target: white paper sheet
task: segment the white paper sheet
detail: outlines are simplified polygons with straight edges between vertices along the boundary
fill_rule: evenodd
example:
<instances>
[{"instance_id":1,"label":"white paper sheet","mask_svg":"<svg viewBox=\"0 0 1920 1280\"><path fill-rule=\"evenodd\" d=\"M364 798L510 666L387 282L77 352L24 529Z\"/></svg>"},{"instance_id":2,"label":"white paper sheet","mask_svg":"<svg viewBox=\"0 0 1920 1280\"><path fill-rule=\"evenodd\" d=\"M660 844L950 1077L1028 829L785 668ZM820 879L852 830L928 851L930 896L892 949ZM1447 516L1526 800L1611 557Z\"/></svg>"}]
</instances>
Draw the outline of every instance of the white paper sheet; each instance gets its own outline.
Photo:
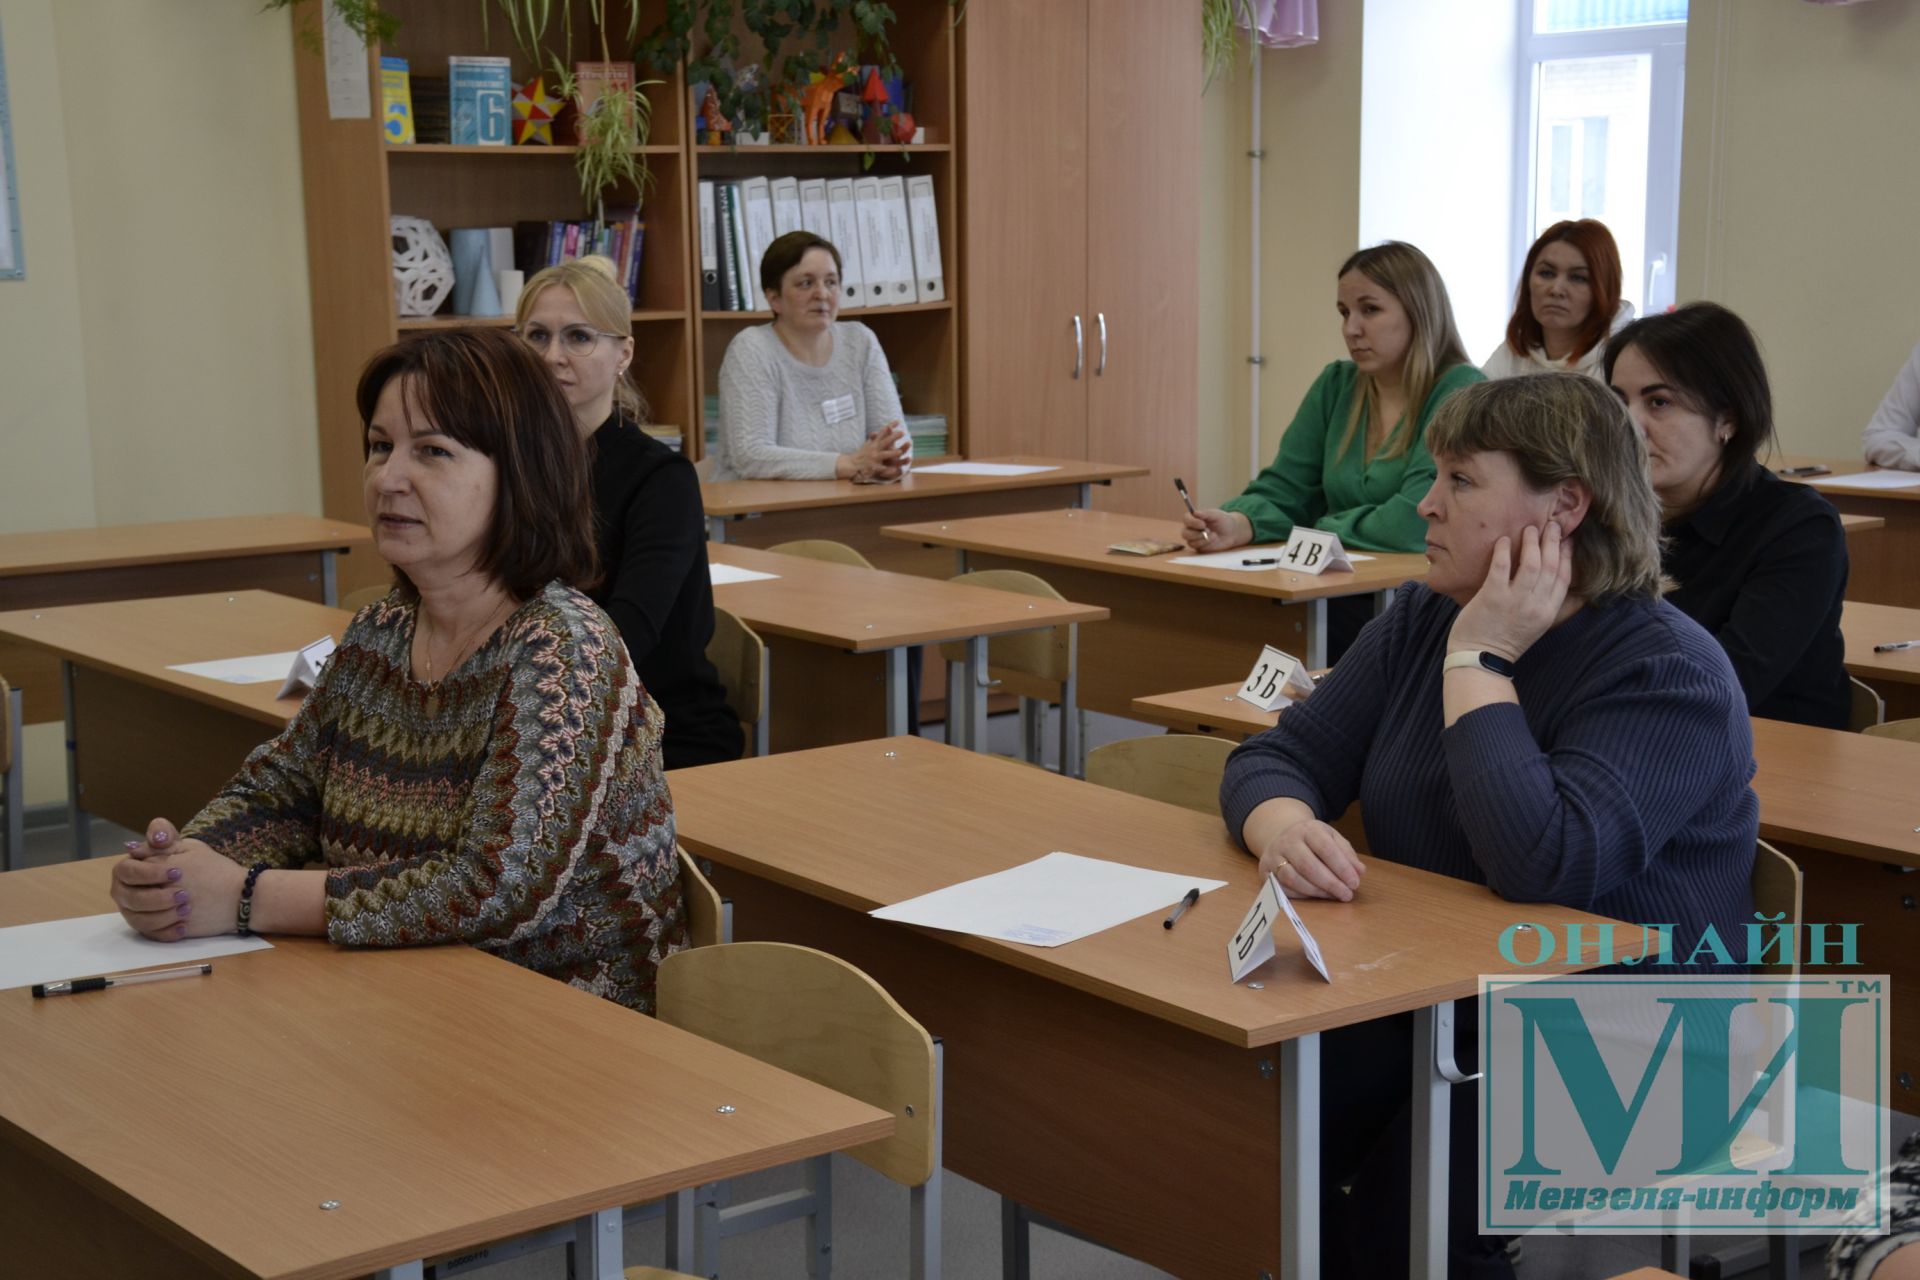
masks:
<instances>
[{"instance_id":1,"label":"white paper sheet","mask_svg":"<svg viewBox=\"0 0 1920 1280\"><path fill-rule=\"evenodd\" d=\"M1250 559L1267 559L1277 561L1285 549L1284 545L1242 546L1229 551L1180 556L1164 562L1176 566L1201 567L1246 572L1268 572L1284 568L1282 564L1248 565L1243 562ZM1347 559L1352 562L1365 562L1375 558L1369 555L1347 552Z\"/></svg>"},{"instance_id":2,"label":"white paper sheet","mask_svg":"<svg viewBox=\"0 0 1920 1280\"><path fill-rule=\"evenodd\" d=\"M167 669L233 684L247 684L279 682L285 679L300 651L296 650L169 666Z\"/></svg>"},{"instance_id":3,"label":"white paper sheet","mask_svg":"<svg viewBox=\"0 0 1920 1280\"><path fill-rule=\"evenodd\" d=\"M1895 489L1920 486L1920 473L1892 470L1884 470L1872 472L1814 478L1810 482L1819 487L1838 487L1864 489Z\"/></svg>"},{"instance_id":4,"label":"white paper sheet","mask_svg":"<svg viewBox=\"0 0 1920 1280\"><path fill-rule=\"evenodd\" d=\"M135 969L197 962L269 948L273 944L261 938L226 935L168 943L146 939L132 930L117 912L0 928L0 989L18 988L44 982L103 975Z\"/></svg>"},{"instance_id":5,"label":"white paper sheet","mask_svg":"<svg viewBox=\"0 0 1920 1280\"><path fill-rule=\"evenodd\" d=\"M727 564L712 562L709 567L712 586L716 586L765 580L776 580L780 575L748 569Z\"/></svg>"},{"instance_id":6,"label":"white paper sheet","mask_svg":"<svg viewBox=\"0 0 1920 1280\"><path fill-rule=\"evenodd\" d=\"M978 462L949 462L915 467L916 474L945 474L1006 477L1028 475L1059 470L1059 466Z\"/></svg>"},{"instance_id":7,"label":"white paper sheet","mask_svg":"<svg viewBox=\"0 0 1920 1280\"><path fill-rule=\"evenodd\" d=\"M934 927L1037 946L1060 946L1155 911L1168 911L1196 886L1204 893L1223 887L1226 882L1168 873L1057 851L1031 862L872 911L875 918ZM1182 920L1183 926L1194 917L1191 911Z\"/></svg>"},{"instance_id":8,"label":"white paper sheet","mask_svg":"<svg viewBox=\"0 0 1920 1280\"><path fill-rule=\"evenodd\" d=\"M365 119L371 116L371 95L368 51L366 45L347 25L334 4L329 2L321 5L326 88L330 119Z\"/></svg>"}]
</instances>

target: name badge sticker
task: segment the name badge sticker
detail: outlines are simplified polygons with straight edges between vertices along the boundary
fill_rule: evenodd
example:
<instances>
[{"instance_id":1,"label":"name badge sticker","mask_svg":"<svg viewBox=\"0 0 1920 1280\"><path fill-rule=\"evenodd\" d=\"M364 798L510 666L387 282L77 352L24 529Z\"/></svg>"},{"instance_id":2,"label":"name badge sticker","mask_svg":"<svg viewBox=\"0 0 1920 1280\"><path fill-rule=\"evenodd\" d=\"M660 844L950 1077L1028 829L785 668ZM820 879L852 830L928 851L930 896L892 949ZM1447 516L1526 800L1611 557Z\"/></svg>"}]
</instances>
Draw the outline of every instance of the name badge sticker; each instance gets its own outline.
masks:
<instances>
[{"instance_id":1,"label":"name badge sticker","mask_svg":"<svg viewBox=\"0 0 1920 1280\"><path fill-rule=\"evenodd\" d=\"M826 422L831 426L854 418L857 412L853 395L849 394L824 400L821 407Z\"/></svg>"}]
</instances>

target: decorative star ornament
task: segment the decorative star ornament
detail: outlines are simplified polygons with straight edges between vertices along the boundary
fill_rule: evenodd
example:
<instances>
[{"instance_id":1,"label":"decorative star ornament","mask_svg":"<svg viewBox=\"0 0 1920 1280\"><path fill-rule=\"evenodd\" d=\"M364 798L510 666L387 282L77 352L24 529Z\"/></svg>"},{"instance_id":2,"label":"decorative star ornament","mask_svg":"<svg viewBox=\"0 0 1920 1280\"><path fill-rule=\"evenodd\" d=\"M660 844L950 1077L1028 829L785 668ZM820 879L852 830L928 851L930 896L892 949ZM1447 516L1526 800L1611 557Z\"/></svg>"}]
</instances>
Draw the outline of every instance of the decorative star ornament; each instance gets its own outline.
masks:
<instances>
[{"instance_id":1,"label":"decorative star ornament","mask_svg":"<svg viewBox=\"0 0 1920 1280\"><path fill-rule=\"evenodd\" d=\"M518 145L553 145L552 127L554 119L565 104L563 100L550 96L545 89L543 77L537 76L517 87L513 97L512 106L514 117L512 125L513 142Z\"/></svg>"}]
</instances>

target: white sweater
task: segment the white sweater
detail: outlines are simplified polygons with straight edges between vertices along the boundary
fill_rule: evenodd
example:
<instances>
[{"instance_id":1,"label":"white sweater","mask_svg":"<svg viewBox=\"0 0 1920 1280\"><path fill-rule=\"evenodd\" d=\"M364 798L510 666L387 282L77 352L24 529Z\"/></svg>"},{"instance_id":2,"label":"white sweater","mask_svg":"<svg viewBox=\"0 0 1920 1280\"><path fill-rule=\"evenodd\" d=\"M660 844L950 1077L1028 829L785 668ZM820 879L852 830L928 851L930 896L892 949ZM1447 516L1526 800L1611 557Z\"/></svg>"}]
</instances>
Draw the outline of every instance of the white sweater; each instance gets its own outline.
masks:
<instances>
[{"instance_id":1,"label":"white sweater","mask_svg":"<svg viewBox=\"0 0 1920 1280\"><path fill-rule=\"evenodd\" d=\"M1881 466L1920 471L1920 346L1916 346L1863 433L1864 456L1867 461Z\"/></svg>"},{"instance_id":2,"label":"white sweater","mask_svg":"<svg viewBox=\"0 0 1920 1280\"><path fill-rule=\"evenodd\" d=\"M1604 339L1576 360L1555 361L1548 358L1543 348L1535 347L1524 356L1518 354L1503 340L1482 365L1482 372L1489 380L1547 372L1577 372L1604 381L1603 360L1606 344ZM1622 299L1610 325L1609 333L1616 332L1635 318L1634 304Z\"/></svg>"},{"instance_id":3,"label":"white sweater","mask_svg":"<svg viewBox=\"0 0 1920 1280\"><path fill-rule=\"evenodd\" d=\"M858 450L869 435L902 418L902 409L883 350L872 330L856 321L834 324L832 357L825 366L814 367L795 358L769 324L747 327L730 342L719 375L720 424L715 479L833 479L838 455Z\"/></svg>"}]
</instances>

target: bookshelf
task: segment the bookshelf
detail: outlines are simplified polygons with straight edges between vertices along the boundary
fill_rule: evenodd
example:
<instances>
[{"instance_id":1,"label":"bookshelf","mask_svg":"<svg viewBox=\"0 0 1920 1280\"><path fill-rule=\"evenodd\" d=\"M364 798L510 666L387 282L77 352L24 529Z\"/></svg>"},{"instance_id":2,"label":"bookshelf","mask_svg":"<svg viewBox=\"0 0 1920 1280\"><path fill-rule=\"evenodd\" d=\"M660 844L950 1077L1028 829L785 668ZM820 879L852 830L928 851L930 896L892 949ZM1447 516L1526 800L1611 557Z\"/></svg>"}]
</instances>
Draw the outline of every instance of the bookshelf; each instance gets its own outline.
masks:
<instances>
[{"instance_id":1,"label":"bookshelf","mask_svg":"<svg viewBox=\"0 0 1920 1280\"><path fill-rule=\"evenodd\" d=\"M443 74L448 55L508 55L516 84L531 71L496 11L483 39L483 0L384 0L402 25L392 48L367 50L372 117L330 119L323 58L299 40L315 21L310 5L297 16L295 60L314 332L323 510L336 518L360 520L362 459L352 391L365 358L405 333L471 324L506 325L508 317L397 317L391 282L389 217L424 217L441 230L588 217L574 168L572 145L496 147L386 143L380 122L378 60L383 52L407 58L414 74ZM908 412L946 415L952 452L963 453L958 189L960 170L956 35L946 0L896 0L892 45L913 90L913 115L934 141L922 144L842 147L697 145L685 76L636 69L640 78L663 81L647 90L653 114L649 145L635 149L652 180L643 211L647 227L635 324L635 373L658 422L680 426L687 456L702 458L704 397L715 392L726 345L743 327L771 319L765 312L708 312L701 307L696 183L756 176L814 178L933 175L948 301L841 312L872 327L886 350ZM574 1L574 57L598 57L584 4ZM385 567L372 555L342 570L347 588L379 580ZM665 15L665 0L641 0L641 31L652 29ZM547 44L560 44L564 17L556 10ZM632 190L608 194L608 204L635 202ZM758 55L749 37L742 56Z\"/></svg>"}]
</instances>

